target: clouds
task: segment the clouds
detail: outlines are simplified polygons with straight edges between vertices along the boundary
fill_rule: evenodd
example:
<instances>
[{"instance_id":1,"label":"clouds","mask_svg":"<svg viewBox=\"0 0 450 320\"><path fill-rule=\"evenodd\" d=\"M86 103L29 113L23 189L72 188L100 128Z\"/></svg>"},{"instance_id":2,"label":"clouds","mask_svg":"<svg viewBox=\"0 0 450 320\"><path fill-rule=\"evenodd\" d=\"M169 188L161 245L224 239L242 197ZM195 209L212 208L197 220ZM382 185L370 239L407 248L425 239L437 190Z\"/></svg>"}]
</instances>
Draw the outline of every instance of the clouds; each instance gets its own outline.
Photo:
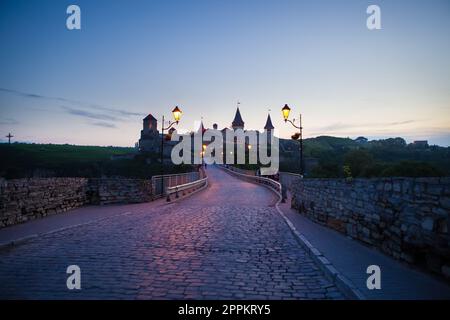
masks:
<instances>
[{"instance_id":1,"label":"clouds","mask_svg":"<svg viewBox=\"0 0 450 320\"><path fill-rule=\"evenodd\" d=\"M388 122L379 122L345 123L339 122L329 125L323 127L317 128L317 131L328 132L332 132L347 131L358 128L370 128L374 129L379 128L384 128L404 125L411 124L419 122L415 120L404 120L406 121Z\"/></svg>"},{"instance_id":2,"label":"clouds","mask_svg":"<svg viewBox=\"0 0 450 320\"><path fill-rule=\"evenodd\" d=\"M121 109L117 109L102 105L89 103L61 97L55 97L4 88L0 88L0 92L11 94L20 97L28 99L48 101L58 102L59 103L57 107L68 114L90 120L101 120L94 122L88 122L92 125L107 128L117 128L117 122L136 121L136 117L143 117L145 114ZM17 124L11 119L0 119L0 124ZM61 103L65 103L62 106Z\"/></svg>"},{"instance_id":3,"label":"clouds","mask_svg":"<svg viewBox=\"0 0 450 320\"><path fill-rule=\"evenodd\" d=\"M114 124L105 122L96 122L92 123L92 125L106 128L116 128L118 127Z\"/></svg>"},{"instance_id":4,"label":"clouds","mask_svg":"<svg viewBox=\"0 0 450 320\"><path fill-rule=\"evenodd\" d=\"M77 109L64 106L60 107L69 114L90 120L102 120L95 122L89 122L91 125L104 128L117 128L117 125L113 122L119 122L124 120L104 113L96 113L80 109Z\"/></svg>"},{"instance_id":5,"label":"clouds","mask_svg":"<svg viewBox=\"0 0 450 320\"><path fill-rule=\"evenodd\" d=\"M19 123L20 122L15 119L11 118L0 118L0 125L18 125Z\"/></svg>"},{"instance_id":6,"label":"clouds","mask_svg":"<svg viewBox=\"0 0 450 320\"><path fill-rule=\"evenodd\" d=\"M117 117L102 113L98 113L90 112L85 110L72 108L64 106L61 106L61 108L71 115L73 115L90 119L98 120L111 121L115 122L117 121L121 121L121 119L117 118Z\"/></svg>"},{"instance_id":7,"label":"clouds","mask_svg":"<svg viewBox=\"0 0 450 320\"><path fill-rule=\"evenodd\" d=\"M29 93L22 92L14 90L4 88L0 88L0 91L14 94L20 96L29 98L44 99L45 97L40 95Z\"/></svg>"}]
</instances>

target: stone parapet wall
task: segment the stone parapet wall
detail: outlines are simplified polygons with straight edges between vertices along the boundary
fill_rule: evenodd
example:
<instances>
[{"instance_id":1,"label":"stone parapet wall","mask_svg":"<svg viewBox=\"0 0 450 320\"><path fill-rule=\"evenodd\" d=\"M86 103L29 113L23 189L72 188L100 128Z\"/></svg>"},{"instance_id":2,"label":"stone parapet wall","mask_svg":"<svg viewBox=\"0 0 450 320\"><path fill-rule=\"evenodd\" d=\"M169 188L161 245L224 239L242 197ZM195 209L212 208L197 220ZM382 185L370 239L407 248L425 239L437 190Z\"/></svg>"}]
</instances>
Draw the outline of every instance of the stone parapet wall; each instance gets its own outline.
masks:
<instances>
[{"instance_id":1,"label":"stone parapet wall","mask_svg":"<svg viewBox=\"0 0 450 320\"><path fill-rule=\"evenodd\" d=\"M0 228L3 227L66 211L83 205L88 202L87 194L88 188L88 179L82 178L33 178L31 179L0 180Z\"/></svg>"},{"instance_id":2,"label":"stone parapet wall","mask_svg":"<svg viewBox=\"0 0 450 320\"><path fill-rule=\"evenodd\" d=\"M127 179L98 179L76 178L37 178L6 180L0 178L0 228L55 214L79 207L88 204L140 203L141 202L147 202L152 200L152 185L151 180Z\"/></svg>"},{"instance_id":3,"label":"stone parapet wall","mask_svg":"<svg viewBox=\"0 0 450 320\"><path fill-rule=\"evenodd\" d=\"M450 224L450 178L381 178L379 179L358 179L350 180L340 179L306 179L295 181L292 185L292 206L309 219L324 225L381 250L394 258L414 264L424 265L432 271L450 277L450 238L449 234Z\"/></svg>"},{"instance_id":4,"label":"stone parapet wall","mask_svg":"<svg viewBox=\"0 0 450 320\"><path fill-rule=\"evenodd\" d=\"M152 184L151 180L127 179L89 179L89 190L88 195L91 203L104 205L105 204L128 203L139 203L152 201Z\"/></svg>"}]
</instances>

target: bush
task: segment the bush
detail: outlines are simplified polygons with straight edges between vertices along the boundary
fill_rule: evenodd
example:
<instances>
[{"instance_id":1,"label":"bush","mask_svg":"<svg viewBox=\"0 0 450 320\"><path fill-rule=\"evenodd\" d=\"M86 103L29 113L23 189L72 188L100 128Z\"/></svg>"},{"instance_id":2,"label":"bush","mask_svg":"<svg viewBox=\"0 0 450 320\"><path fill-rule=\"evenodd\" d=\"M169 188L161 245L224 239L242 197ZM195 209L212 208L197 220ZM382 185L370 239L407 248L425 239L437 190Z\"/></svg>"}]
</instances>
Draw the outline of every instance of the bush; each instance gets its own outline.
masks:
<instances>
[{"instance_id":1,"label":"bush","mask_svg":"<svg viewBox=\"0 0 450 320\"><path fill-rule=\"evenodd\" d=\"M382 176L413 177L435 177L442 176L445 174L441 170L429 164L424 162L408 161L403 161L399 163L388 167L381 173Z\"/></svg>"}]
</instances>

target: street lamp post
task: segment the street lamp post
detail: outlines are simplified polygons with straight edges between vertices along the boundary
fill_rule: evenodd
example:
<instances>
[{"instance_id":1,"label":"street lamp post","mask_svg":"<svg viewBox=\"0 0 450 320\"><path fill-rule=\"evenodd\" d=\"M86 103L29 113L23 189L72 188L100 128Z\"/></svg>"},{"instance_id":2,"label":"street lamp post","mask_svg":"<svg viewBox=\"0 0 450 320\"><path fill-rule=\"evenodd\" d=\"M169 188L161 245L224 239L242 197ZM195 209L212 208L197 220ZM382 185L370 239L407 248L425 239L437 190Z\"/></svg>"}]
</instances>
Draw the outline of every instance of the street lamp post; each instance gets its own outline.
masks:
<instances>
[{"instance_id":1,"label":"street lamp post","mask_svg":"<svg viewBox=\"0 0 450 320\"><path fill-rule=\"evenodd\" d=\"M178 124L182 114L182 112L177 105L172 111L172 112L175 122L170 122L169 120L169 124L168 127L164 128L164 124L165 118L166 117L162 116L161 131L161 156L160 154L161 160L161 193L163 196L164 190L164 165L163 161L164 153L164 132L165 130L169 130L173 125Z\"/></svg>"},{"instance_id":2,"label":"street lamp post","mask_svg":"<svg viewBox=\"0 0 450 320\"><path fill-rule=\"evenodd\" d=\"M289 106L286 103L285 105L282 109L282 114L285 122L288 122L292 124L295 128L299 129L299 133L293 134L292 139L301 141L300 142L300 173L303 177L304 172L303 153L303 144L302 129L303 131L302 122L302 117L300 113L299 116L299 125L298 127L295 123L295 119L292 121L288 119L291 110Z\"/></svg>"}]
</instances>

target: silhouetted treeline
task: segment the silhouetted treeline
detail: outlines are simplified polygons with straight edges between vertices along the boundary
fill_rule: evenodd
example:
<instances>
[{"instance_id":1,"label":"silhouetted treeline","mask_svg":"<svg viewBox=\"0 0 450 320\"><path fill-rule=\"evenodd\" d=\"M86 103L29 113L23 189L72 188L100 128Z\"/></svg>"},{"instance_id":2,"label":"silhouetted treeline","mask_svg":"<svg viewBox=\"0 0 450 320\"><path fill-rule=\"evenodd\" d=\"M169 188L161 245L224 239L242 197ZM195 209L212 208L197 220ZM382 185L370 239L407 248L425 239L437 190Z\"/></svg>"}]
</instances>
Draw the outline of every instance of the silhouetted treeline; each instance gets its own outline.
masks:
<instances>
[{"instance_id":1,"label":"silhouetted treeline","mask_svg":"<svg viewBox=\"0 0 450 320\"><path fill-rule=\"evenodd\" d=\"M140 178L147 179L160 173L161 167L159 160L159 155L154 154L140 155L134 155L134 148L65 145L43 144L31 144L13 143L12 145L0 144L0 176L8 179L38 177L85 177L89 178L108 177ZM193 169L189 166L173 166L165 164L165 173L172 173L185 172Z\"/></svg>"},{"instance_id":2,"label":"silhouetted treeline","mask_svg":"<svg viewBox=\"0 0 450 320\"><path fill-rule=\"evenodd\" d=\"M450 147L445 147L408 144L401 138L393 138L382 140L375 140L361 143L351 139L324 136L305 140L304 149L307 177L325 178L352 177L419 177L450 176ZM298 145L296 141L283 140L281 143L288 146L293 152L282 153L287 159L280 164L281 171L298 172L299 168L298 151Z\"/></svg>"}]
</instances>

